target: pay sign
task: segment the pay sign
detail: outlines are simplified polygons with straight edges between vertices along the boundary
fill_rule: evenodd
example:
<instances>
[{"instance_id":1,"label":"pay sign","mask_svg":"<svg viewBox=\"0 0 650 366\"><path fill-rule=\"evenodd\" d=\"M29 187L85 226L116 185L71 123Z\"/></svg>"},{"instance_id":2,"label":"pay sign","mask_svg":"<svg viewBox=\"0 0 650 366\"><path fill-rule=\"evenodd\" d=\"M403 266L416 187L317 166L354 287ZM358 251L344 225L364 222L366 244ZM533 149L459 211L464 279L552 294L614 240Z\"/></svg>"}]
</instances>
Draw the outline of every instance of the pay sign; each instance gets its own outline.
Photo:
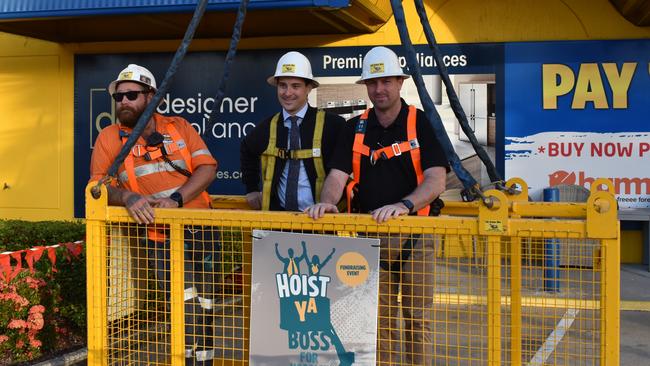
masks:
<instances>
[{"instance_id":1,"label":"pay sign","mask_svg":"<svg viewBox=\"0 0 650 366\"><path fill-rule=\"evenodd\" d=\"M584 109L587 103L592 102L595 109L626 109L628 105L628 91L637 67L637 62L626 62L619 68L616 63L581 63L576 76L573 69L563 64L542 64L543 86L543 109L557 109L557 98L572 93L571 109ZM611 90L611 97L606 92L606 87Z\"/></svg>"}]
</instances>

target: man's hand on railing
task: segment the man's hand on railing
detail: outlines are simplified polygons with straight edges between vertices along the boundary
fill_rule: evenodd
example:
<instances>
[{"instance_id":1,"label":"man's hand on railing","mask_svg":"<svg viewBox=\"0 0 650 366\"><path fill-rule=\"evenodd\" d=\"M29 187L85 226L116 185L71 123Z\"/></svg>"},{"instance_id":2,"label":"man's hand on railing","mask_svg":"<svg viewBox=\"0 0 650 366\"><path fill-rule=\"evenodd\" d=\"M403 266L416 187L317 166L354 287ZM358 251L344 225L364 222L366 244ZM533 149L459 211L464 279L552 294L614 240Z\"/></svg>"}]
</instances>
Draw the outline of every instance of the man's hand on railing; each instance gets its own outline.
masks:
<instances>
[{"instance_id":1,"label":"man's hand on railing","mask_svg":"<svg viewBox=\"0 0 650 366\"><path fill-rule=\"evenodd\" d=\"M256 210L260 210L262 205L262 192L251 192L247 194L246 195L246 200L248 204L252 209Z\"/></svg>"},{"instance_id":2,"label":"man's hand on railing","mask_svg":"<svg viewBox=\"0 0 650 366\"><path fill-rule=\"evenodd\" d=\"M339 211L336 205L331 204L327 203L317 203L306 208L303 212L307 213L310 218L314 219L318 219L324 216L325 213L338 213Z\"/></svg>"},{"instance_id":3,"label":"man's hand on railing","mask_svg":"<svg viewBox=\"0 0 650 366\"><path fill-rule=\"evenodd\" d=\"M375 210L371 212L373 218L376 222L380 224L387 221L392 218L396 218L396 217L409 214L409 209L401 203L386 205Z\"/></svg>"},{"instance_id":4,"label":"man's hand on railing","mask_svg":"<svg viewBox=\"0 0 650 366\"><path fill-rule=\"evenodd\" d=\"M154 222L154 211L152 207L150 202L152 199L133 192L128 192L126 197L124 200L125 206L128 212L133 219L139 224L150 224Z\"/></svg>"}]
</instances>

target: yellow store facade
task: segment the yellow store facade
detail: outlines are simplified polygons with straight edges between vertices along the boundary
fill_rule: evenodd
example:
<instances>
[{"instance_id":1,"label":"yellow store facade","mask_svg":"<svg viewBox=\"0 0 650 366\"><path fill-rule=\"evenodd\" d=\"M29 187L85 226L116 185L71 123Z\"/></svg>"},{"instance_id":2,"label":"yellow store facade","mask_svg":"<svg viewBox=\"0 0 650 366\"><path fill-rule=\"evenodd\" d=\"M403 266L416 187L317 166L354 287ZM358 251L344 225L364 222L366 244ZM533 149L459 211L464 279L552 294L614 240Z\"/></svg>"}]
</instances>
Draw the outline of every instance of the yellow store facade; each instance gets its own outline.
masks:
<instances>
[{"instance_id":1,"label":"yellow store facade","mask_svg":"<svg viewBox=\"0 0 650 366\"><path fill-rule=\"evenodd\" d=\"M191 12L158 11L153 12L98 14L69 13L65 16L40 17L35 13L0 20L0 125L0 219L65 220L83 216L84 179L93 137L107 123L115 123L110 118L102 120L99 115L111 112L107 93L101 92L122 67L131 62L153 62L159 82L186 28ZM528 86L538 91L529 98L555 98L558 110L565 104L580 107L580 98L584 99L583 110L620 112L624 97L627 109L640 108L634 90L650 84L650 10L641 8L642 1L566 0L432 0L424 1L430 22L457 85L472 83L496 85L491 115L497 120L492 128L493 159L506 177L514 176L526 164L509 155L508 141L548 132L517 130L527 119L516 115L531 112L526 108L517 111L517 99L507 94L515 88L525 88L524 82L515 81L529 49L540 53L547 49L583 48L597 56L577 60L576 68L559 56L557 62L543 62L542 73L555 83ZM258 86L249 78L271 74L278 55L293 49L305 50L315 66L314 74L333 87L321 90L311 102L321 107L337 107L360 99L357 89L343 96L332 95L360 73L359 58L371 45L389 45L398 50L401 43L389 1L353 0L337 9L332 1L325 6L285 3L275 9L259 7L252 1L238 50L244 65L258 65L260 70L237 70L236 65L226 94L231 104L220 105L233 115L207 127L198 106L214 94L230 39L236 3L227 9L209 10L190 47L187 64L177 78L164 107L169 114L184 114L209 138L224 171L236 175L239 152L235 145L257 117L276 109L272 89L257 94ZM427 42L412 2L403 2L411 38L421 56L421 67L434 69L427 61ZM643 256L641 228L633 225L622 234L623 261L640 262ZM619 173L605 177L621 180L620 186L638 200L630 208L650 206L642 201L650 187L641 176L638 185L624 180L632 176ZM548 171L564 171L580 185L601 172L574 169L564 161ZM210 189L211 194L242 194L235 179L222 175ZM616 97L616 86L606 68L613 63L621 84L627 62L635 67L623 94ZM594 63L601 78L604 102L597 94L596 79L588 77L588 70ZM557 148L559 160L563 139L538 143L549 149ZM556 89L572 76L574 80L564 91ZM639 155L643 141L630 140ZM630 56L639 48L646 61ZM104 98L98 110L93 98ZM544 113L553 109L539 101ZM573 76L557 65L568 65ZM585 141L585 150L594 145L595 141ZM588 87L579 94L580 81ZM638 123L626 132L637 132ZM508 56L517 61L510 67ZM568 125L566 131L581 130ZM538 189L548 182L536 182ZM459 133L452 125L447 131ZM617 132L613 130L594 131L600 133ZM459 134L451 139L463 140Z\"/></svg>"}]
</instances>

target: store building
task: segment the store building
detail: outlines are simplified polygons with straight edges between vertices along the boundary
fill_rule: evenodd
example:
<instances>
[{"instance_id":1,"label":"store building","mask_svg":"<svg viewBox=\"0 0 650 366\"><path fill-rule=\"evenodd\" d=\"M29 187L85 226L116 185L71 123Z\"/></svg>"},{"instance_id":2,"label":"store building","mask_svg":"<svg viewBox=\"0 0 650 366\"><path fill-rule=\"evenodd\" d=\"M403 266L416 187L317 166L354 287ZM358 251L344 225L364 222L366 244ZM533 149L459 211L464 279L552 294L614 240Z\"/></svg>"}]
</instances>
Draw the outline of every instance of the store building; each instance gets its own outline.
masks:
<instances>
[{"instance_id":1,"label":"store building","mask_svg":"<svg viewBox=\"0 0 650 366\"><path fill-rule=\"evenodd\" d=\"M589 186L594 177L610 177L616 186L620 208L650 208L650 172L644 168L650 161L650 129L648 125L650 77L650 9L641 1L425 0L428 16L458 93L480 142L486 146L504 177L524 177L537 200L542 188L563 183ZM43 220L82 217L90 154L95 137L102 128L115 122L114 107L105 87L128 62L148 66L161 81L189 22L196 1L129 0L69 2L15 0L4 2L0 10L0 147L0 218ZM195 125L220 163L220 175L208 191L215 194L242 194L243 186L239 180L239 141L253 125L277 109L275 91L265 83L279 56L289 50L299 50L308 56L322 85L311 94L310 104L334 110L350 118L368 105L363 87L353 84L360 74L362 55L374 45L387 45L404 56L389 1L372 0L274 1L251 0L237 56L217 121L209 120L232 28L238 1L211 1L190 49L159 111L183 116ZM427 86L460 157L470 159L473 155L450 109L412 2L403 2L407 19ZM642 223L623 223L622 262L640 262L648 257ZM408 102L419 105L419 99L412 82L403 91Z\"/></svg>"}]
</instances>

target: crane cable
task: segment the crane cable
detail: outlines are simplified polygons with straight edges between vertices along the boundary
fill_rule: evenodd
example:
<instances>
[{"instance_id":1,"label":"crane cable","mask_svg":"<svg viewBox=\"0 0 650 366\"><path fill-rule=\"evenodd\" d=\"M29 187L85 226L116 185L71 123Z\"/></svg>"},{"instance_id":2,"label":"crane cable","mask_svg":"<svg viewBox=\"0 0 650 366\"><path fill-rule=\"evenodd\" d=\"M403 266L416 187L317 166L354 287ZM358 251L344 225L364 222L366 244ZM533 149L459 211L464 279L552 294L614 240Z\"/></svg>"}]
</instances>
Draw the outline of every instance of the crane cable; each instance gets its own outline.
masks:
<instances>
[{"instance_id":1,"label":"crane cable","mask_svg":"<svg viewBox=\"0 0 650 366\"><path fill-rule=\"evenodd\" d=\"M141 135L159 103L169 87L193 39L196 30L205 12L209 0L200 0L198 3L184 36L171 62L164 79L160 87L156 92L152 100L145 109L129 137L110 167L106 176L99 181L96 186L92 187L91 192L92 196L97 199L101 194L100 185L107 184L115 177L120 166ZM241 37L241 30L244 21L249 0L241 0L236 21L234 27L230 45L226 58L223 74L220 82L215 100L219 102L214 105L219 105L223 96L231 65L236 53L237 46ZM215 108L211 116L211 120L215 115L215 111L219 108Z\"/></svg>"},{"instance_id":2,"label":"crane cable","mask_svg":"<svg viewBox=\"0 0 650 366\"><path fill-rule=\"evenodd\" d=\"M249 0L241 0L237 16L233 31L229 48L226 57L222 76L215 98L214 108L209 118L208 122L216 121L216 117L223 98L225 94L225 90L229 76L232 63L236 54L237 47L241 37L241 30L246 16L246 12Z\"/></svg>"},{"instance_id":3,"label":"crane cable","mask_svg":"<svg viewBox=\"0 0 650 366\"><path fill-rule=\"evenodd\" d=\"M435 59L437 68L445 86L448 97L454 113L463 131L468 137L475 151L486 168L489 177L491 182L497 182L502 180L493 163L484 149L478 142L473 132L468 123L467 118L451 81L449 77L447 69L443 61L433 32L429 23L427 14L422 0L414 0L417 12L430 48Z\"/></svg>"},{"instance_id":4,"label":"crane cable","mask_svg":"<svg viewBox=\"0 0 650 366\"><path fill-rule=\"evenodd\" d=\"M479 185L469 172L464 168L449 139L439 114L435 108L432 100L425 87L422 75L416 56L415 50L409 36L404 13L400 0L391 0L391 4L402 45L406 53L407 64L416 86L421 101L428 119L433 127L436 137L440 143L444 151L448 161L452 169L463 185L464 189L462 193L463 200L468 201L473 201L477 196L476 192L481 190ZM440 61L437 66L441 66Z\"/></svg>"}]
</instances>

